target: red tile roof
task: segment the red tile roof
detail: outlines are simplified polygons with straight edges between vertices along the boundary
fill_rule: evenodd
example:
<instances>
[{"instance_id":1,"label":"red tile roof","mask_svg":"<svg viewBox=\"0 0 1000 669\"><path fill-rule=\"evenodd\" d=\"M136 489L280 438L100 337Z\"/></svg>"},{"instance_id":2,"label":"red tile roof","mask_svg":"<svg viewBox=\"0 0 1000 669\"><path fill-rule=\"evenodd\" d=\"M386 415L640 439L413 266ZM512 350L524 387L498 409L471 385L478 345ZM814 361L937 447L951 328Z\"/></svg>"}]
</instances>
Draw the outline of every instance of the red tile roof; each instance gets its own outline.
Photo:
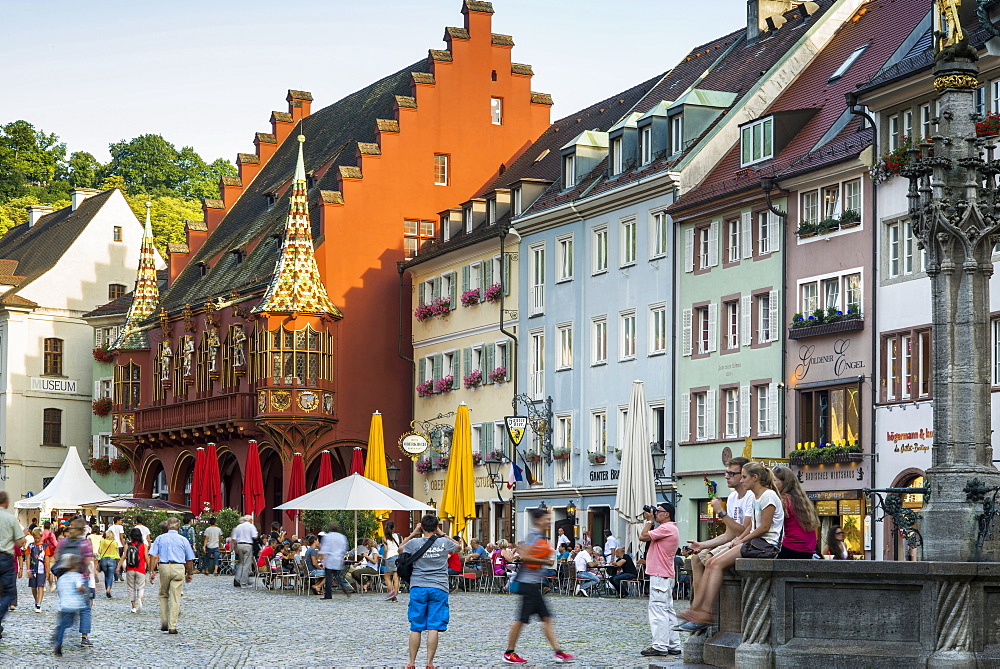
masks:
<instances>
[{"instance_id":1,"label":"red tile roof","mask_svg":"<svg viewBox=\"0 0 1000 669\"><path fill-rule=\"evenodd\" d=\"M816 148L817 156L809 156L816 145L846 111L845 94L853 90L879 70L912 31L927 12L927 6L912 0L881 0L863 5L853 17L845 23L827 46L774 102L762 116L775 112L813 108L819 110L814 115L774 160L758 164L741 174L739 143L734 146L698 186L682 195L672 211L679 212L696 203L739 189L744 185L758 183L762 175L790 176L789 170L802 171L808 164L808 169L856 155L871 141L870 133L858 134L858 121L852 121L823 147ZM866 44L870 45L842 76L831 82L829 78L855 50Z\"/></svg>"}]
</instances>

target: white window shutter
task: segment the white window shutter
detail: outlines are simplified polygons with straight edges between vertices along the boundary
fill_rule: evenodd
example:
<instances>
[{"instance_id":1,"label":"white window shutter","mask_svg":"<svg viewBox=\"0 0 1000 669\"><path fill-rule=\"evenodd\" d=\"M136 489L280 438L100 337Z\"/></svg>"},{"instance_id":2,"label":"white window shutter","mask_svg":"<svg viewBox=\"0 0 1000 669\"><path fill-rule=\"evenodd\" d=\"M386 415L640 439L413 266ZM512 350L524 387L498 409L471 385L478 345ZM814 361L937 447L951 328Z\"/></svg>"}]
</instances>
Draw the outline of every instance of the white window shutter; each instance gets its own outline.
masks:
<instances>
[{"instance_id":1,"label":"white window shutter","mask_svg":"<svg viewBox=\"0 0 1000 669\"><path fill-rule=\"evenodd\" d=\"M752 258L753 252L753 231L752 212L746 211L741 214L741 234L742 256L747 259Z\"/></svg>"},{"instance_id":2,"label":"white window shutter","mask_svg":"<svg viewBox=\"0 0 1000 669\"><path fill-rule=\"evenodd\" d=\"M777 384L771 383L768 387L768 430L769 434L776 435L779 431L778 422L779 418L778 413L778 389Z\"/></svg>"},{"instance_id":3,"label":"white window shutter","mask_svg":"<svg viewBox=\"0 0 1000 669\"><path fill-rule=\"evenodd\" d=\"M690 395L684 392L681 396L680 409L681 407L680 424L680 437L679 442L684 442L691 441L690 416Z\"/></svg>"},{"instance_id":4,"label":"white window shutter","mask_svg":"<svg viewBox=\"0 0 1000 669\"><path fill-rule=\"evenodd\" d=\"M717 392L714 390L708 390L706 393L706 429L705 431L706 439L711 440L715 440L717 435L716 416Z\"/></svg>"},{"instance_id":5,"label":"white window shutter","mask_svg":"<svg viewBox=\"0 0 1000 669\"><path fill-rule=\"evenodd\" d=\"M97 348L101 348L103 344L103 332L104 332L103 328L95 328L95 343Z\"/></svg>"},{"instance_id":6,"label":"white window shutter","mask_svg":"<svg viewBox=\"0 0 1000 669\"><path fill-rule=\"evenodd\" d=\"M783 327L779 320L779 293L776 289L769 292L769 309L770 331L770 336L769 341L778 341L780 331Z\"/></svg>"},{"instance_id":7,"label":"white window shutter","mask_svg":"<svg viewBox=\"0 0 1000 669\"><path fill-rule=\"evenodd\" d=\"M709 266L714 267L718 265L719 257L719 220L713 220L709 227L709 235L708 262Z\"/></svg>"},{"instance_id":8,"label":"white window shutter","mask_svg":"<svg viewBox=\"0 0 1000 669\"><path fill-rule=\"evenodd\" d=\"M693 228L687 228L684 233L685 254L684 258L685 264L685 272L692 272L694 269L694 234L695 232Z\"/></svg>"},{"instance_id":9,"label":"white window shutter","mask_svg":"<svg viewBox=\"0 0 1000 669\"><path fill-rule=\"evenodd\" d=\"M749 295L744 295L741 298L740 310L741 308L741 337L743 346L750 346L752 343L752 297Z\"/></svg>"},{"instance_id":10,"label":"white window shutter","mask_svg":"<svg viewBox=\"0 0 1000 669\"><path fill-rule=\"evenodd\" d=\"M718 317L718 303L709 303L708 308L708 352L714 352L717 350L718 330L718 325L717 321Z\"/></svg>"},{"instance_id":11,"label":"white window shutter","mask_svg":"<svg viewBox=\"0 0 1000 669\"><path fill-rule=\"evenodd\" d=\"M739 391L739 436L744 438L750 436L751 408L751 393L749 385L741 385Z\"/></svg>"},{"instance_id":12,"label":"white window shutter","mask_svg":"<svg viewBox=\"0 0 1000 669\"><path fill-rule=\"evenodd\" d=\"M769 210L767 214L768 236L768 252L776 252L780 250L779 223L779 217Z\"/></svg>"},{"instance_id":13,"label":"white window shutter","mask_svg":"<svg viewBox=\"0 0 1000 669\"><path fill-rule=\"evenodd\" d=\"M689 308L682 311L682 356L688 356L692 355L692 309Z\"/></svg>"}]
</instances>

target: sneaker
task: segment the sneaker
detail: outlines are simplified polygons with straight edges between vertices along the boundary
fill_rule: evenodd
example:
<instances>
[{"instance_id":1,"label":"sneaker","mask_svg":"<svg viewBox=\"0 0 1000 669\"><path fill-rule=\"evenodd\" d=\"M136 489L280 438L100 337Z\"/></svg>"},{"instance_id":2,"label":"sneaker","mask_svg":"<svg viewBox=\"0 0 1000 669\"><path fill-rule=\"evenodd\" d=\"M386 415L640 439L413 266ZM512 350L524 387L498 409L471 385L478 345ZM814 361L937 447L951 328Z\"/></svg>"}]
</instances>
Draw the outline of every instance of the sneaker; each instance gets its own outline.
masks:
<instances>
[{"instance_id":1,"label":"sneaker","mask_svg":"<svg viewBox=\"0 0 1000 669\"><path fill-rule=\"evenodd\" d=\"M174 635L178 634L178 630L176 629L170 629L168 633L172 635Z\"/></svg>"},{"instance_id":2,"label":"sneaker","mask_svg":"<svg viewBox=\"0 0 1000 669\"><path fill-rule=\"evenodd\" d=\"M80 646L83 648L93 647L94 644L88 639L90 638L82 638L81 641Z\"/></svg>"},{"instance_id":3,"label":"sneaker","mask_svg":"<svg viewBox=\"0 0 1000 669\"><path fill-rule=\"evenodd\" d=\"M55 646L54 649L54 656L58 657L62 657L63 655L61 646Z\"/></svg>"},{"instance_id":4,"label":"sneaker","mask_svg":"<svg viewBox=\"0 0 1000 669\"><path fill-rule=\"evenodd\" d=\"M641 651L640 655L648 657L664 657L668 655L668 651L663 651L650 647L642 651Z\"/></svg>"},{"instance_id":5,"label":"sneaker","mask_svg":"<svg viewBox=\"0 0 1000 669\"><path fill-rule=\"evenodd\" d=\"M667 651L668 655L674 655L674 656L683 654L683 650L681 649L670 649Z\"/></svg>"},{"instance_id":6,"label":"sneaker","mask_svg":"<svg viewBox=\"0 0 1000 669\"><path fill-rule=\"evenodd\" d=\"M581 588L579 591L580 594L585 597L589 597L589 594L587 590Z\"/></svg>"},{"instance_id":7,"label":"sneaker","mask_svg":"<svg viewBox=\"0 0 1000 669\"><path fill-rule=\"evenodd\" d=\"M131 607L131 613L137 613L137 610L135 606Z\"/></svg>"},{"instance_id":8,"label":"sneaker","mask_svg":"<svg viewBox=\"0 0 1000 669\"><path fill-rule=\"evenodd\" d=\"M569 663L575 661L575 657L572 655L564 651L557 651L554 655L553 661L557 663Z\"/></svg>"},{"instance_id":9,"label":"sneaker","mask_svg":"<svg viewBox=\"0 0 1000 669\"><path fill-rule=\"evenodd\" d=\"M37 604L34 607L34 611L37 613L41 613L41 606Z\"/></svg>"},{"instance_id":10,"label":"sneaker","mask_svg":"<svg viewBox=\"0 0 1000 669\"><path fill-rule=\"evenodd\" d=\"M505 652L502 657L503 663L514 664L526 664L528 661L521 657L515 652L511 651L512 652Z\"/></svg>"},{"instance_id":11,"label":"sneaker","mask_svg":"<svg viewBox=\"0 0 1000 669\"><path fill-rule=\"evenodd\" d=\"M141 612L143 603L142 598L139 598L136 603L136 608L137 612Z\"/></svg>"}]
</instances>

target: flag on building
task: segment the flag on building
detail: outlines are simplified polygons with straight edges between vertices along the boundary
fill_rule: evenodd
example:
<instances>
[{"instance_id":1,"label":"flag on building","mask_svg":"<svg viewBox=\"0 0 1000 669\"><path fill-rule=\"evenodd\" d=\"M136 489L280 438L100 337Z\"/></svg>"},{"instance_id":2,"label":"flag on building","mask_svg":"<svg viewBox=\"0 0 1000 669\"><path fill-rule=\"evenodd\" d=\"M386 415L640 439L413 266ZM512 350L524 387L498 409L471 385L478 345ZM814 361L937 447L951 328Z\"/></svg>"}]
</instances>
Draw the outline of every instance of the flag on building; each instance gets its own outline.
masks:
<instances>
[{"instance_id":1,"label":"flag on building","mask_svg":"<svg viewBox=\"0 0 1000 669\"><path fill-rule=\"evenodd\" d=\"M522 470L512 460L511 464L511 468L507 483L508 489L512 489L515 487L516 483L523 480Z\"/></svg>"}]
</instances>

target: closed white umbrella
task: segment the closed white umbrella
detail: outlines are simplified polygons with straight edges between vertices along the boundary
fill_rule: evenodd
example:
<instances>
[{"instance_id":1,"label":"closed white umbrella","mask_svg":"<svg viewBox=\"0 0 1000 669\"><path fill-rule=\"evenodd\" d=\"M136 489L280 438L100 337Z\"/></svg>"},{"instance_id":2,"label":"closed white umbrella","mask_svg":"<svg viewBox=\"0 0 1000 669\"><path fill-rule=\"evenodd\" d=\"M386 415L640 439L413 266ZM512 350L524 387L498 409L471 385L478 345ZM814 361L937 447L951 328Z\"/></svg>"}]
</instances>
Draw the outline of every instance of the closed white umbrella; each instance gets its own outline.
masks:
<instances>
[{"instance_id":1,"label":"closed white umbrella","mask_svg":"<svg viewBox=\"0 0 1000 669\"><path fill-rule=\"evenodd\" d=\"M643 522L643 505L656 503L651 450L647 417L648 408L646 404L643 382L637 380L633 382L624 434L624 440L621 446L622 454L615 510L627 523L627 542L622 542L625 546L638 544L638 534Z\"/></svg>"}]
</instances>

